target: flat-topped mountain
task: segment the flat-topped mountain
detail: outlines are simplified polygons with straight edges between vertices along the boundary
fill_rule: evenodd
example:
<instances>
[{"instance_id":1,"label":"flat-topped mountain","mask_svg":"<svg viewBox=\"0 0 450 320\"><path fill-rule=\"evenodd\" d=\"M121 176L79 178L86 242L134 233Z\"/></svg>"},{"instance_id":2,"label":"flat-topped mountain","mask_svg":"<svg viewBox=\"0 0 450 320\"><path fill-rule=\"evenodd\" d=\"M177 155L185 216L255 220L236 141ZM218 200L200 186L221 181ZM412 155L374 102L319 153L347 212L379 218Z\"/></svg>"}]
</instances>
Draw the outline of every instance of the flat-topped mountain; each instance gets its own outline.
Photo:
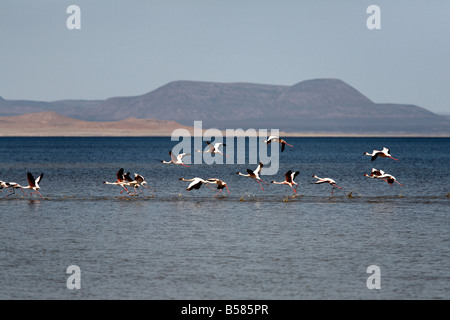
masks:
<instances>
[{"instance_id":1,"label":"flat-topped mountain","mask_svg":"<svg viewBox=\"0 0 450 320\"><path fill-rule=\"evenodd\" d=\"M126 97L114 97L104 100L66 100L47 102L8 100L0 99L0 116L42 111L54 111L60 114L83 120L102 121L115 121L133 117L139 119L146 118L175 121L183 125L192 126L194 121L201 120L204 128L279 129L284 132L362 134L446 135L450 135L450 122L448 118L433 113L419 106L403 104L381 104L374 102L346 83L338 79L315 79L300 82L291 86L245 83L224 83L193 81L174 81L143 95Z\"/></svg>"},{"instance_id":2,"label":"flat-topped mountain","mask_svg":"<svg viewBox=\"0 0 450 320\"><path fill-rule=\"evenodd\" d=\"M96 111L96 116L103 118L107 117L116 120L124 116L124 111L127 116L149 117L149 115L158 119L172 119L181 123L188 123L192 124L194 120L201 120L209 126L222 126L222 121L227 120L233 121L242 118L248 118L250 112L254 116L263 116L263 111L270 107L285 87L279 86L239 83L222 83L187 81L177 81L170 83L142 96L115 98L107 99L99 105Z\"/></svg>"}]
</instances>

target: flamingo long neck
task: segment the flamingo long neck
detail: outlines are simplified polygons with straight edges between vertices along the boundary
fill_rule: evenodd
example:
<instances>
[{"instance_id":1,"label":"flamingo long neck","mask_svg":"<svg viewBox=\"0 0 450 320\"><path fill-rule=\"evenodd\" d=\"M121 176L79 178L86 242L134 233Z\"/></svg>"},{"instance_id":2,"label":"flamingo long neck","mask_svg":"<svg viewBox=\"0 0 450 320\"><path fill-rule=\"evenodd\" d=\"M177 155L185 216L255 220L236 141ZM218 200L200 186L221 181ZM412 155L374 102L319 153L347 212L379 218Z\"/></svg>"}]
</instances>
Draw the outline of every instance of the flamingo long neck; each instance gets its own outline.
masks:
<instances>
[{"instance_id":1,"label":"flamingo long neck","mask_svg":"<svg viewBox=\"0 0 450 320\"><path fill-rule=\"evenodd\" d=\"M105 181L104 184L115 185L122 184L122 182L109 182Z\"/></svg>"},{"instance_id":2,"label":"flamingo long neck","mask_svg":"<svg viewBox=\"0 0 450 320\"><path fill-rule=\"evenodd\" d=\"M240 172L237 173L242 176L248 177L251 175L249 174L244 174Z\"/></svg>"}]
</instances>

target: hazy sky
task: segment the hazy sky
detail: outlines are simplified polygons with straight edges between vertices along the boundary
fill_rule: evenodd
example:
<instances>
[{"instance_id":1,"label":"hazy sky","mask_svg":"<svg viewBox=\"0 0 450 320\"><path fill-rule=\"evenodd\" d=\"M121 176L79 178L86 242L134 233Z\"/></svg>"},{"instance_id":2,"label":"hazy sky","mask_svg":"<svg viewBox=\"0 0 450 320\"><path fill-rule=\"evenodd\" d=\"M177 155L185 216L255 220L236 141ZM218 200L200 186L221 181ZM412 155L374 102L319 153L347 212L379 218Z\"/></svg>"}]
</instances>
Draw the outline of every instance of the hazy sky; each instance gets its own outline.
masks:
<instances>
[{"instance_id":1,"label":"hazy sky","mask_svg":"<svg viewBox=\"0 0 450 320\"><path fill-rule=\"evenodd\" d=\"M190 80L224 82L247 82L269 84L292 85L304 80L320 78L340 78L378 104L387 102L414 104L438 113L450 113L450 1L373 0L312 1L290 0L198 0L120 1L0 0L0 96L6 99L20 99L50 101L62 99L103 99L116 96L132 96L146 93L174 80ZM81 10L81 29L69 30L65 22L72 15L65 12L70 5L77 5ZM381 29L368 30L366 22L371 15L365 11L371 5L378 5L381 10Z\"/></svg>"}]
</instances>

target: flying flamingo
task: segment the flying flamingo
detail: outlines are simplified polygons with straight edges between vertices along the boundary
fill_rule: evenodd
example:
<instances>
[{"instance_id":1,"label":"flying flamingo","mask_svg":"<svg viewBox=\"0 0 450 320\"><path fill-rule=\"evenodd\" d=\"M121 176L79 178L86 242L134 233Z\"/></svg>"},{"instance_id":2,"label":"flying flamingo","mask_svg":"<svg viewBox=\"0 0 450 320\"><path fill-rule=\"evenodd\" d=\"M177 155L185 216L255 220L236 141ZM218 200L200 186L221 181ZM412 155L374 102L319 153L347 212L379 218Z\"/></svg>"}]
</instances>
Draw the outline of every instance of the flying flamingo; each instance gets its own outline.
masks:
<instances>
[{"instance_id":1,"label":"flying flamingo","mask_svg":"<svg viewBox=\"0 0 450 320\"><path fill-rule=\"evenodd\" d=\"M170 163L182 165L186 167L190 167L186 165L185 165L182 160L184 156L189 155L188 153L182 153L175 157L172 153L172 151L169 151L169 154L171 158L171 161L167 161L163 160L161 162L166 164L170 164Z\"/></svg>"},{"instance_id":2,"label":"flying flamingo","mask_svg":"<svg viewBox=\"0 0 450 320\"><path fill-rule=\"evenodd\" d=\"M207 184L207 181L201 178L197 177L191 179L179 178L179 180L191 182L186 190L190 191L193 189L199 189L202 185L203 184Z\"/></svg>"},{"instance_id":3,"label":"flying flamingo","mask_svg":"<svg viewBox=\"0 0 450 320\"><path fill-rule=\"evenodd\" d=\"M134 181L135 180L130 177L131 172L127 172L122 175L123 179L123 185L130 186L132 186L134 188L135 192L133 195L137 195L136 184L138 183ZM131 195L131 194L129 191L128 193Z\"/></svg>"},{"instance_id":4,"label":"flying flamingo","mask_svg":"<svg viewBox=\"0 0 450 320\"><path fill-rule=\"evenodd\" d=\"M385 181L392 185L395 182L403 186L403 184L399 183L394 176L391 175L386 173L382 170L378 170L374 168L372 168L372 171L370 175L368 174L364 174L366 177L384 180Z\"/></svg>"},{"instance_id":5,"label":"flying flamingo","mask_svg":"<svg viewBox=\"0 0 450 320\"><path fill-rule=\"evenodd\" d=\"M117 173L117 180L114 182L109 182L105 181L102 183L112 185L117 185L121 186L124 190L123 189L120 193L121 195L125 189L129 195L130 193L126 187L124 186L128 184L127 183L124 179L124 169L122 168L121 167Z\"/></svg>"},{"instance_id":6,"label":"flying flamingo","mask_svg":"<svg viewBox=\"0 0 450 320\"><path fill-rule=\"evenodd\" d=\"M248 174L244 174L240 172L236 172L236 174L254 179L258 182L262 190L264 191L264 190L260 182L261 181L267 185L269 184L267 183L261 179L260 175L259 175L261 170L263 166L263 162L259 162L259 164L257 168L253 171L249 169L246 170Z\"/></svg>"},{"instance_id":7,"label":"flying flamingo","mask_svg":"<svg viewBox=\"0 0 450 320\"><path fill-rule=\"evenodd\" d=\"M270 136L269 136L267 140L265 140L263 141L268 145L272 142L277 142L281 144L281 152L283 152L285 148L285 145L287 145L291 147L293 147L293 145L288 144L286 141L277 136L272 136L274 135Z\"/></svg>"},{"instance_id":8,"label":"flying flamingo","mask_svg":"<svg viewBox=\"0 0 450 320\"><path fill-rule=\"evenodd\" d=\"M150 190L151 189L147 184L144 177L142 175L135 173L134 175L134 179L131 179L130 174L130 172L126 172L128 173L124 174L124 180L126 181L126 185L128 186L132 186L134 188L135 192L135 194L137 194L137 190L141 191L142 194L143 192L138 188L141 186L142 186Z\"/></svg>"},{"instance_id":9,"label":"flying flamingo","mask_svg":"<svg viewBox=\"0 0 450 320\"><path fill-rule=\"evenodd\" d=\"M298 183L297 184L294 180L296 176L300 173L299 171L293 172L290 170L285 173L285 181L278 182L274 181L271 181L271 183L278 184L285 184L290 186L294 192L295 193L297 193ZM293 186L294 185L296 186L295 190Z\"/></svg>"},{"instance_id":10,"label":"flying flamingo","mask_svg":"<svg viewBox=\"0 0 450 320\"><path fill-rule=\"evenodd\" d=\"M45 198L40 194L41 193L37 190L40 189L39 183L42 179L43 177L43 173L41 173L35 180L31 172L27 172L27 178L29 186L23 187L23 189L29 189L34 190L34 192L32 191L31 190L30 195L34 193L36 193L40 195L43 200Z\"/></svg>"},{"instance_id":11,"label":"flying flamingo","mask_svg":"<svg viewBox=\"0 0 450 320\"><path fill-rule=\"evenodd\" d=\"M224 143L216 143L213 145L208 141L206 141L206 143L209 147L209 149L205 151L196 150L198 151L196 152L206 153L210 153L214 154L218 153L223 155L227 157L229 157L230 156L223 153L219 150L220 146L226 146L226 144Z\"/></svg>"},{"instance_id":12,"label":"flying flamingo","mask_svg":"<svg viewBox=\"0 0 450 320\"><path fill-rule=\"evenodd\" d=\"M368 174L364 174L364 176L371 178L380 179L378 178L386 173L382 170L377 170L379 169L372 168L371 174L370 175Z\"/></svg>"},{"instance_id":13,"label":"flying flamingo","mask_svg":"<svg viewBox=\"0 0 450 320\"><path fill-rule=\"evenodd\" d=\"M217 189L219 189L219 192L213 197L215 197L225 188L226 188L228 193L230 193L230 192L226 183L222 180L215 178L210 178L206 180L208 182L206 183L217 184Z\"/></svg>"},{"instance_id":14,"label":"flying flamingo","mask_svg":"<svg viewBox=\"0 0 450 320\"><path fill-rule=\"evenodd\" d=\"M343 189L342 188L342 187L337 186L336 181L330 178L319 178L318 176L314 175L311 177L318 179L318 181L314 182L314 184L329 183L332 187L331 195L332 194L333 196L333 192L335 188Z\"/></svg>"},{"instance_id":15,"label":"flying flamingo","mask_svg":"<svg viewBox=\"0 0 450 320\"><path fill-rule=\"evenodd\" d=\"M134 181L133 182L135 186L134 187L135 189L140 187L141 186L142 186L150 190L151 189L148 185L145 179L142 175L138 174L135 173Z\"/></svg>"},{"instance_id":16,"label":"flying flamingo","mask_svg":"<svg viewBox=\"0 0 450 320\"><path fill-rule=\"evenodd\" d=\"M372 157L370 161L374 161L377 157L381 157L385 158L387 157L398 161L398 159L394 158L390 155L390 151L388 148L384 147L383 148L380 152L380 150L373 150L372 153L365 152L363 155L367 155Z\"/></svg>"}]
</instances>

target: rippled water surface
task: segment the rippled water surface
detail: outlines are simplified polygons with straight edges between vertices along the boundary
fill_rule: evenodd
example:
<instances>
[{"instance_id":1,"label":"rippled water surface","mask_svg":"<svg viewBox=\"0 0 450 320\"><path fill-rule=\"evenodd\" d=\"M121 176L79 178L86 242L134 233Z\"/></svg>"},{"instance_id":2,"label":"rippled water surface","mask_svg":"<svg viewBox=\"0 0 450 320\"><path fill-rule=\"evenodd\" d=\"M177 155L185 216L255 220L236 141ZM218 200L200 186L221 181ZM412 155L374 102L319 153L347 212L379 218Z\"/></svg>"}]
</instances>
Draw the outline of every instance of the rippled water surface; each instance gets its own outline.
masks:
<instances>
[{"instance_id":1,"label":"rippled water surface","mask_svg":"<svg viewBox=\"0 0 450 320\"><path fill-rule=\"evenodd\" d=\"M286 138L293 145L280 154L279 172L272 176L262 175L266 182L283 180L285 170L299 170L297 197L287 185L264 185L264 192L254 180L236 175L237 171L256 168L256 164L194 164L189 167L161 164L160 160L169 160L168 151L179 142L166 138L0 138L0 180L26 184L26 172L44 173L40 191L44 199L36 195L26 196L18 189L14 196L4 189L0 194L0 299L316 299L450 299L449 207L450 201L450 138ZM144 175L152 190L144 189L134 197L122 192L120 186L106 185L102 181L114 181L121 166L127 171ZM228 183L230 194L224 191L215 198L216 191L204 187L189 192L185 190L189 183L178 179L197 177L219 177ZM78 265L81 271L81 290L68 290L66 269L71 265ZM374 167L393 174L404 186L364 177ZM368 289L366 282L370 274L366 272L370 265L379 265L381 289ZM372 162L364 153L387 146L399 161L380 158ZM330 185L315 185L313 175L333 178L342 189L331 190Z\"/></svg>"}]
</instances>

